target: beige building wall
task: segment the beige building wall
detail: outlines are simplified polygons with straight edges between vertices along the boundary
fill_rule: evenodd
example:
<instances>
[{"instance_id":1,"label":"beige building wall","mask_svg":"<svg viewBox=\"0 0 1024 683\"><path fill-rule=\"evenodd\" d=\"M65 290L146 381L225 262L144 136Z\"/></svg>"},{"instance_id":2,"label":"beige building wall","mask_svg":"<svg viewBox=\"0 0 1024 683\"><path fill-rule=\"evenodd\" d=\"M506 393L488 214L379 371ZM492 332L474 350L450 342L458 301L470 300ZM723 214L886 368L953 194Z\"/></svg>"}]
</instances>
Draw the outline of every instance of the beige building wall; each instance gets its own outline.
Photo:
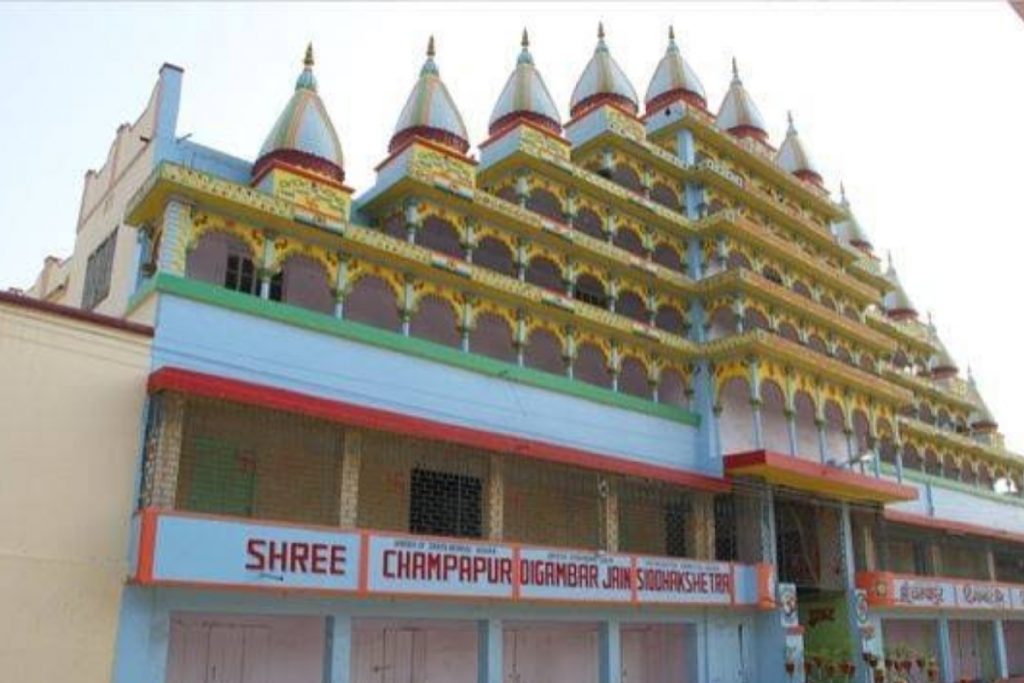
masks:
<instances>
[{"instance_id":1,"label":"beige building wall","mask_svg":"<svg viewBox=\"0 0 1024 683\"><path fill-rule=\"evenodd\" d=\"M144 333L48 310L48 306L0 294L0 476L0 679L22 683L66 681L105 683L111 678L120 596L127 572L128 548L151 337Z\"/></svg>"},{"instance_id":2,"label":"beige building wall","mask_svg":"<svg viewBox=\"0 0 1024 683\"><path fill-rule=\"evenodd\" d=\"M88 170L85 175L73 254L63 259L53 256L47 257L35 282L27 291L34 298L77 308L82 307L88 258L113 231L117 232L109 294L91 310L97 313L123 317L135 283L139 234L137 230L124 224L124 214L129 201L153 171L157 145L161 135L173 134L176 119L178 88L182 71L176 67L165 65L143 111L133 124L123 123L118 127L104 163L98 170Z\"/></svg>"}]
</instances>

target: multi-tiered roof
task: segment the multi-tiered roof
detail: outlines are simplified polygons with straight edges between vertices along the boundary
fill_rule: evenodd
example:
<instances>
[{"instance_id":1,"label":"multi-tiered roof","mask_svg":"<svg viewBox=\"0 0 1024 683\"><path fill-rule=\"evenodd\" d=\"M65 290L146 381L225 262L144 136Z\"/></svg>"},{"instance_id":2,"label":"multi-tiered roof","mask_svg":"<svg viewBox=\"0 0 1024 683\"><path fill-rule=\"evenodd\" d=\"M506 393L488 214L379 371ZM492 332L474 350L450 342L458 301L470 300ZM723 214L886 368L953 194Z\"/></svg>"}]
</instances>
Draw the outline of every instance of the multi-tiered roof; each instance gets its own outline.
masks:
<instances>
[{"instance_id":1,"label":"multi-tiered roof","mask_svg":"<svg viewBox=\"0 0 1024 683\"><path fill-rule=\"evenodd\" d=\"M524 30L519 58L495 102L480 164L469 158L470 137L454 100L440 76L432 37L417 80L401 111L375 186L358 201L360 221L351 220L347 198L311 189L302 209L306 223L330 227L315 247L338 297L350 296L368 277L381 280L378 290L396 296L379 318L399 331L469 350L487 345L473 339L484 311L509 329L506 348L484 352L528 369L567 375L571 385L596 384L605 400L685 405L696 390L698 362L710 361L716 403L731 381L742 379L755 388L778 387L790 412L808 396L818 422L831 423L864 448L886 444L920 453L925 471L1015 476L1024 484L1024 467L1001 448L995 421L971 377L966 382L934 327L922 322L892 264L882 272L870 241L842 191L839 203L829 199L820 173L790 117L787 133L777 151L770 145L766 124L733 63L733 77L716 115L708 112L704 86L679 49L673 32L646 90L644 119L637 118L641 103L628 77L612 56L601 26L596 47L573 89L565 131L558 108L534 62ZM293 96L268 136L254 167L254 179L269 164L340 182L344 175L340 142L316 89L310 49ZM217 195L254 203L250 213L284 231L291 210L223 187ZM188 194L189 177L178 174L176 192ZM445 321L418 322L425 310ZM147 200L134 209L144 222ZM261 254L251 231L243 237ZM555 349L536 350L542 338Z\"/></svg>"}]
</instances>

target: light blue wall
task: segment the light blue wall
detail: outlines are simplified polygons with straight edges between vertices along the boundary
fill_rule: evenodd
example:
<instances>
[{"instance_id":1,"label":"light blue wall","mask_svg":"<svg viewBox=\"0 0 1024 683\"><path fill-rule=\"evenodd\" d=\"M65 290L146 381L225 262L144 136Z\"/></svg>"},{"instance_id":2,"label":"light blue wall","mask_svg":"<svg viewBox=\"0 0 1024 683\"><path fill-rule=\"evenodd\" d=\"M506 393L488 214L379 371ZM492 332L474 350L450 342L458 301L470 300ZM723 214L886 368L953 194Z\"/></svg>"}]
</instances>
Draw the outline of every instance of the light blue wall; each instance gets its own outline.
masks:
<instances>
[{"instance_id":1,"label":"light blue wall","mask_svg":"<svg viewBox=\"0 0 1024 683\"><path fill-rule=\"evenodd\" d=\"M890 505L886 509L933 517L940 520L945 520L981 526L1024 536L1024 500L1017 498L1007 498L1006 502L999 501L994 495L974 495L969 492L930 483L914 481L904 477L903 484L918 488L918 500Z\"/></svg>"},{"instance_id":2,"label":"light blue wall","mask_svg":"<svg viewBox=\"0 0 1024 683\"><path fill-rule=\"evenodd\" d=\"M282 388L329 399L343 401L457 425L528 438L668 468L697 471L721 465L696 455L696 429L684 424L496 378L391 351L163 294L160 300L153 352L154 368L173 366Z\"/></svg>"}]
</instances>

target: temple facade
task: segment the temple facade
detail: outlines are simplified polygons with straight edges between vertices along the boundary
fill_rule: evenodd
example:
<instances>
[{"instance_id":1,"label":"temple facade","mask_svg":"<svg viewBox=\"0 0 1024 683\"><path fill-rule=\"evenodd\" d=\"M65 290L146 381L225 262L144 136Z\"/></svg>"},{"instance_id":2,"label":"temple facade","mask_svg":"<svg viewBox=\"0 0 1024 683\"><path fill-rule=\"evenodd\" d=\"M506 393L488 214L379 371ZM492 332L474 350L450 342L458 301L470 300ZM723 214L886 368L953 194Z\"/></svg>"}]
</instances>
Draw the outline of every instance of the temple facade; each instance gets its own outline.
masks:
<instances>
[{"instance_id":1,"label":"temple facade","mask_svg":"<svg viewBox=\"0 0 1024 683\"><path fill-rule=\"evenodd\" d=\"M567 119L543 80L525 32L476 154L455 100L445 85L433 38L369 189L346 186L345 130L336 128L318 93L343 75L316 73L311 46L286 104L252 159L239 159L175 134L183 72L166 65L141 118L120 130L104 168L87 175L74 255L48 261L29 296L151 326L127 576L120 596L113 678L117 683L428 683L698 683L990 681L1024 675L1024 458L1009 451L972 377L950 355L930 318L920 317L893 264L880 259L844 192L833 200L791 115L784 141L773 141L735 62L725 96L716 108L671 33L642 99L617 62L603 29L569 100Z\"/></svg>"}]
</instances>

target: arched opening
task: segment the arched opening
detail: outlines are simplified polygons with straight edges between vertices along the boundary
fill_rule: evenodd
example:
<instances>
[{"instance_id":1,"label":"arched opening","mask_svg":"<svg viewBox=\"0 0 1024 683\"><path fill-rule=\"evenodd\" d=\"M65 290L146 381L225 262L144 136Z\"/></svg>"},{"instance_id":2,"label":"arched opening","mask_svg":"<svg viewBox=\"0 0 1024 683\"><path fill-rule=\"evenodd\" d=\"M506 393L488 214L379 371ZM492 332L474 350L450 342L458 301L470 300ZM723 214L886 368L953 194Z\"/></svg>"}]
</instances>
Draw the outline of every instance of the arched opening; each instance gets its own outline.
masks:
<instances>
[{"instance_id":1,"label":"arched opening","mask_svg":"<svg viewBox=\"0 0 1024 683\"><path fill-rule=\"evenodd\" d=\"M564 374L564 363L562 345L557 336L549 330L541 328L532 331L529 336L527 345L524 351L524 364L528 367L556 374Z\"/></svg>"},{"instance_id":2,"label":"arched opening","mask_svg":"<svg viewBox=\"0 0 1024 683\"><path fill-rule=\"evenodd\" d=\"M795 280L792 288L794 292L810 300L813 300L813 295L811 290L807 284L800 280Z\"/></svg>"},{"instance_id":3,"label":"arched opening","mask_svg":"<svg viewBox=\"0 0 1024 683\"><path fill-rule=\"evenodd\" d=\"M548 190L541 188L534 188L530 193L526 203L526 208L541 215L559 222L563 222L563 211L561 203L557 196Z\"/></svg>"},{"instance_id":4,"label":"arched opening","mask_svg":"<svg viewBox=\"0 0 1024 683\"><path fill-rule=\"evenodd\" d=\"M573 375L574 379L602 387L611 387L611 375L607 366L607 359L603 351L595 344L587 342L579 344L573 366Z\"/></svg>"},{"instance_id":5,"label":"arched opening","mask_svg":"<svg viewBox=\"0 0 1024 683\"><path fill-rule=\"evenodd\" d=\"M936 422L936 426L942 429L951 430L953 427L953 422L950 414L946 408L941 407L937 413Z\"/></svg>"},{"instance_id":6,"label":"arched opening","mask_svg":"<svg viewBox=\"0 0 1024 683\"><path fill-rule=\"evenodd\" d=\"M862 353L860 357L859 367L866 372L875 372L875 361L874 357L867 353Z\"/></svg>"},{"instance_id":7,"label":"arched opening","mask_svg":"<svg viewBox=\"0 0 1024 683\"><path fill-rule=\"evenodd\" d=\"M882 463L885 463L895 467L897 449L893 437L891 422L884 418L880 418L877 422L876 426L876 430L878 434L878 444L877 448L879 457Z\"/></svg>"},{"instance_id":8,"label":"arched opening","mask_svg":"<svg viewBox=\"0 0 1024 683\"><path fill-rule=\"evenodd\" d=\"M820 447L818 439L818 427L816 419L816 410L814 401L811 395L805 391L799 390L794 394L794 413L797 441L797 455L804 459L819 462L821 458Z\"/></svg>"},{"instance_id":9,"label":"arched opening","mask_svg":"<svg viewBox=\"0 0 1024 683\"><path fill-rule=\"evenodd\" d=\"M493 237L486 237L480 240L473 253L473 260L474 264L511 277L515 277L517 273L513 251L502 241Z\"/></svg>"},{"instance_id":10,"label":"arched opening","mask_svg":"<svg viewBox=\"0 0 1024 683\"><path fill-rule=\"evenodd\" d=\"M861 455L871 450L870 423L866 414L861 410L858 409L853 411L851 420L853 432L855 455Z\"/></svg>"},{"instance_id":11,"label":"arched opening","mask_svg":"<svg viewBox=\"0 0 1024 683\"><path fill-rule=\"evenodd\" d=\"M902 350L898 350L894 355L892 359L892 363L898 370L906 371L910 364L907 354Z\"/></svg>"},{"instance_id":12,"label":"arched opening","mask_svg":"<svg viewBox=\"0 0 1024 683\"><path fill-rule=\"evenodd\" d=\"M750 388L746 378L732 377L723 384L719 392L719 403L721 410L719 421L719 431L724 454L743 452L752 450L756 447L753 431L753 417Z\"/></svg>"},{"instance_id":13,"label":"arched opening","mask_svg":"<svg viewBox=\"0 0 1024 683\"><path fill-rule=\"evenodd\" d=\"M631 167L622 163L618 163L615 167L611 175L611 180L628 189L635 192L642 192L643 186L638 173Z\"/></svg>"},{"instance_id":14,"label":"arched opening","mask_svg":"<svg viewBox=\"0 0 1024 683\"><path fill-rule=\"evenodd\" d=\"M935 476L942 476L943 470L942 460L937 452L930 447L925 449L924 456L924 470L927 474Z\"/></svg>"},{"instance_id":15,"label":"arched opening","mask_svg":"<svg viewBox=\"0 0 1024 683\"><path fill-rule=\"evenodd\" d=\"M835 300L831 296L827 294L823 294L820 299L819 303L829 309L835 311L837 310L837 306Z\"/></svg>"},{"instance_id":16,"label":"arched opening","mask_svg":"<svg viewBox=\"0 0 1024 683\"><path fill-rule=\"evenodd\" d=\"M826 401L824 408L825 430L826 461L844 463L849 460L847 442L845 432L845 423L843 411L839 403L831 399Z\"/></svg>"},{"instance_id":17,"label":"arched opening","mask_svg":"<svg viewBox=\"0 0 1024 683\"><path fill-rule=\"evenodd\" d=\"M585 207L578 210L573 220L573 228L580 232L596 239L604 241L605 237L602 218L594 211Z\"/></svg>"},{"instance_id":18,"label":"arched opening","mask_svg":"<svg viewBox=\"0 0 1024 683\"><path fill-rule=\"evenodd\" d=\"M622 393L642 398L651 398L651 393L646 366L638 359L628 355L622 360L618 380L618 390Z\"/></svg>"},{"instance_id":19,"label":"arched opening","mask_svg":"<svg viewBox=\"0 0 1024 683\"><path fill-rule=\"evenodd\" d=\"M678 309L673 306L666 304L662 304L657 310L654 323L657 328L670 333L682 336L685 335L685 317Z\"/></svg>"},{"instance_id":20,"label":"arched opening","mask_svg":"<svg viewBox=\"0 0 1024 683\"><path fill-rule=\"evenodd\" d=\"M650 198L659 204L674 211L678 211L680 206L678 193L663 182L655 182L651 190Z\"/></svg>"},{"instance_id":21,"label":"arched opening","mask_svg":"<svg viewBox=\"0 0 1024 683\"><path fill-rule=\"evenodd\" d=\"M784 283L782 276L777 269L769 265L765 265L762 270L762 275L768 280L783 287Z\"/></svg>"},{"instance_id":22,"label":"arched opening","mask_svg":"<svg viewBox=\"0 0 1024 683\"><path fill-rule=\"evenodd\" d=\"M399 240L406 241L408 236L408 231L406 225L404 213L399 212L391 215L381 224L380 229L386 234Z\"/></svg>"},{"instance_id":23,"label":"arched opening","mask_svg":"<svg viewBox=\"0 0 1024 683\"><path fill-rule=\"evenodd\" d=\"M458 320L458 313L450 302L438 296L428 295L420 299L416 310L410 320L410 335L452 347L461 347L461 342Z\"/></svg>"},{"instance_id":24,"label":"arched opening","mask_svg":"<svg viewBox=\"0 0 1024 683\"><path fill-rule=\"evenodd\" d=\"M746 269L748 270L752 269L750 261L743 253L737 251L733 251L729 253L727 261L727 269Z\"/></svg>"},{"instance_id":25,"label":"arched opening","mask_svg":"<svg viewBox=\"0 0 1024 683\"><path fill-rule=\"evenodd\" d=\"M860 315L856 308L849 304L843 305L843 314L848 318L855 321L860 321Z\"/></svg>"},{"instance_id":26,"label":"arched opening","mask_svg":"<svg viewBox=\"0 0 1024 683\"><path fill-rule=\"evenodd\" d=\"M935 420L935 415L930 405L926 402L922 402L919 407L918 416L920 420L930 425L934 424Z\"/></svg>"},{"instance_id":27,"label":"arched opening","mask_svg":"<svg viewBox=\"0 0 1024 683\"><path fill-rule=\"evenodd\" d=\"M519 199L518 194L513 185L506 185L498 190L495 195L500 198L514 204L519 204Z\"/></svg>"},{"instance_id":28,"label":"arched opening","mask_svg":"<svg viewBox=\"0 0 1024 683\"><path fill-rule=\"evenodd\" d=\"M840 360L848 364L853 364L852 357L849 351L845 346L841 344L837 344L835 351L835 357Z\"/></svg>"},{"instance_id":29,"label":"arched opening","mask_svg":"<svg viewBox=\"0 0 1024 683\"><path fill-rule=\"evenodd\" d=\"M766 315L758 309L749 306L745 311L744 316L745 331L749 331L755 329L770 330L770 324Z\"/></svg>"},{"instance_id":30,"label":"arched opening","mask_svg":"<svg viewBox=\"0 0 1024 683\"><path fill-rule=\"evenodd\" d=\"M526 270L525 278L527 282L544 288L553 291L561 293L564 291L564 285L561 270L555 262L542 256L535 256L530 262Z\"/></svg>"},{"instance_id":31,"label":"arched opening","mask_svg":"<svg viewBox=\"0 0 1024 683\"><path fill-rule=\"evenodd\" d=\"M189 278L199 280L251 295L259 295L260 284L256 266L248 245L237 236L218 231L209 231L202 235L186 257L186 274Z\"/></svg>"},{"instance_id":32,"label":"arched opening","mask_svg":"<svg viewBox=\"0 0 1024 683\"><path fill-rule=\"evenodd\" d=\"M685 268L682 262L680 252L670 245L664 242L660 242L655 247L652 258L654 262L674 272L685 273Z\"/></svg>"},{"instance_id":33,"label":"arched opening","mask_svg":"<svg viewBox=\"0 0 1024 683\"><path fill-rule=\"evenodd\" d=\"M678 406L682 407L686 405L686 383L683 373L673 368L666 368L660 373L658 385L658 401L665 404Z\"/></svg>"},{"instance_id":34,"label":"arched opening","mask_svg":"<svg viewBox=\"0 0 1024 683\"><path fill-rule=\"evenodd\" d=\"M786 454L790 451L788 425L785 408L785 398L783 390L775 381L765 380L761 384L761 412L764 447L769 450Z\"/></svg>"},{"instance_id":35,"label":"arched opening","mask_svg":"<svg viewBox=\"0 0 1024 683\"><path fill-rule=\"evenodd\" d=\"M738 317L731 307L724 306L714 310L710 317L707 338L709 341L735 334L738 326Z\"/></svg>"},{"instance_id":36,"label":"arched opening","mask_svg":"<svg viewBox=\"0 0 1024 683\"><path fill-rule=\"evenodd\" d=\"M619 248L641 257L645 257L645 251L642 237L635 231L629 228L621 227L616 232L613 239L613 244Z\"/></svg>"},{"instance_id":37,"label":"arched opening","mask_svg":"<svg viewBox=\"0 0 1024 683\"><path fill-rule=\"evenodd\" d=\"M286 303L319 312L329 314L333 313L335 301L328 272L320 262L305 255L296 254L287 258L282 265L282 298Z\"/></svg>"},{"instance_id":38,"label":"arched opening","mask_svg":"<svg viewBox=\"0 0 1024 683\"><path fill-rule=\"evenodd\" d=\"M808 337L807 346L814 351L823 355L828 355L828 348L826 342L821 337L816 334L813 334Z\"/></svg>"},{"instance_id":39,"label":"arched opening","mask_svg":"<svg viewBox=\"0 0 1024 683\"><path fill-rule=\"evenodd\" d=\"M923 460L918 449L914 445L906 444L903 450L902 462L905 469L917 471L923 471Z\"/></svg>"},{"instance_id":40,"label":"arched opening","mask_svg":"<svg viewBox=\"0 0 1024 683\"><path fill-rule=\"evenodd\" d=\"M646 324L649 320L648 311L644 299L634 291L626 290L621 292L616 303L616 312L621 315L628 317L636 321Z\"/></svg>"},{"instance_id":41,"label":"arched opening","mask_svg":"<svg viewBox=\"0 0 1024 683\"><path fill-rule=\"evenodd\" d=\"M598 278L589 273L585 273L578 276L573 287L573 295L575 299L604 309L608 308L609 299L606 293L604 285Z\"/></svg>"},{"instance_id":42,"label":"arched opening","mask_svg":"<svg viewBox=\"0 0 1024 683\"><path fill-rule=\"evenodd\" d=\"M796 327L788 321L782 321L778 327L778 334L782 337L798 344L800 343L799 333Z\"/></svg>"},{"instance_id":43,"label":"arched opening","mask_svg":"<svg viewBox=\"0 0 1024 683\"><path fill-rule=\"evenodd\" d=\"M470 333L470 351L507 362L515 362L517 357L512 328L505 318L495 313L487 312L479 314L476 318L474 327Z\"/></svg>"},{"instance_id":44,"label":"arched opening","mask_svg":"<svg viewBox=\"0 0 1024 683\"><path fill-rule=\"evenodd\" d=\"M394 291L386 280L375 276L363 276L356 281L344 301L344 318L350 320L393 331L398 331L402 328L399 308Z\"/></svg>"},{"instance_id":45,"label":"arched opening","mask_svg":"<svg viewBox=\"0 0 1024 683\"><path fill-rule=\"evenodd\" d=\"M429 216L423 222L417 233L416 242L419 245L455 258L464 258L464 252L461 244L459 231L448 221L436 216Z\"/></svg>"}]
</instances>

